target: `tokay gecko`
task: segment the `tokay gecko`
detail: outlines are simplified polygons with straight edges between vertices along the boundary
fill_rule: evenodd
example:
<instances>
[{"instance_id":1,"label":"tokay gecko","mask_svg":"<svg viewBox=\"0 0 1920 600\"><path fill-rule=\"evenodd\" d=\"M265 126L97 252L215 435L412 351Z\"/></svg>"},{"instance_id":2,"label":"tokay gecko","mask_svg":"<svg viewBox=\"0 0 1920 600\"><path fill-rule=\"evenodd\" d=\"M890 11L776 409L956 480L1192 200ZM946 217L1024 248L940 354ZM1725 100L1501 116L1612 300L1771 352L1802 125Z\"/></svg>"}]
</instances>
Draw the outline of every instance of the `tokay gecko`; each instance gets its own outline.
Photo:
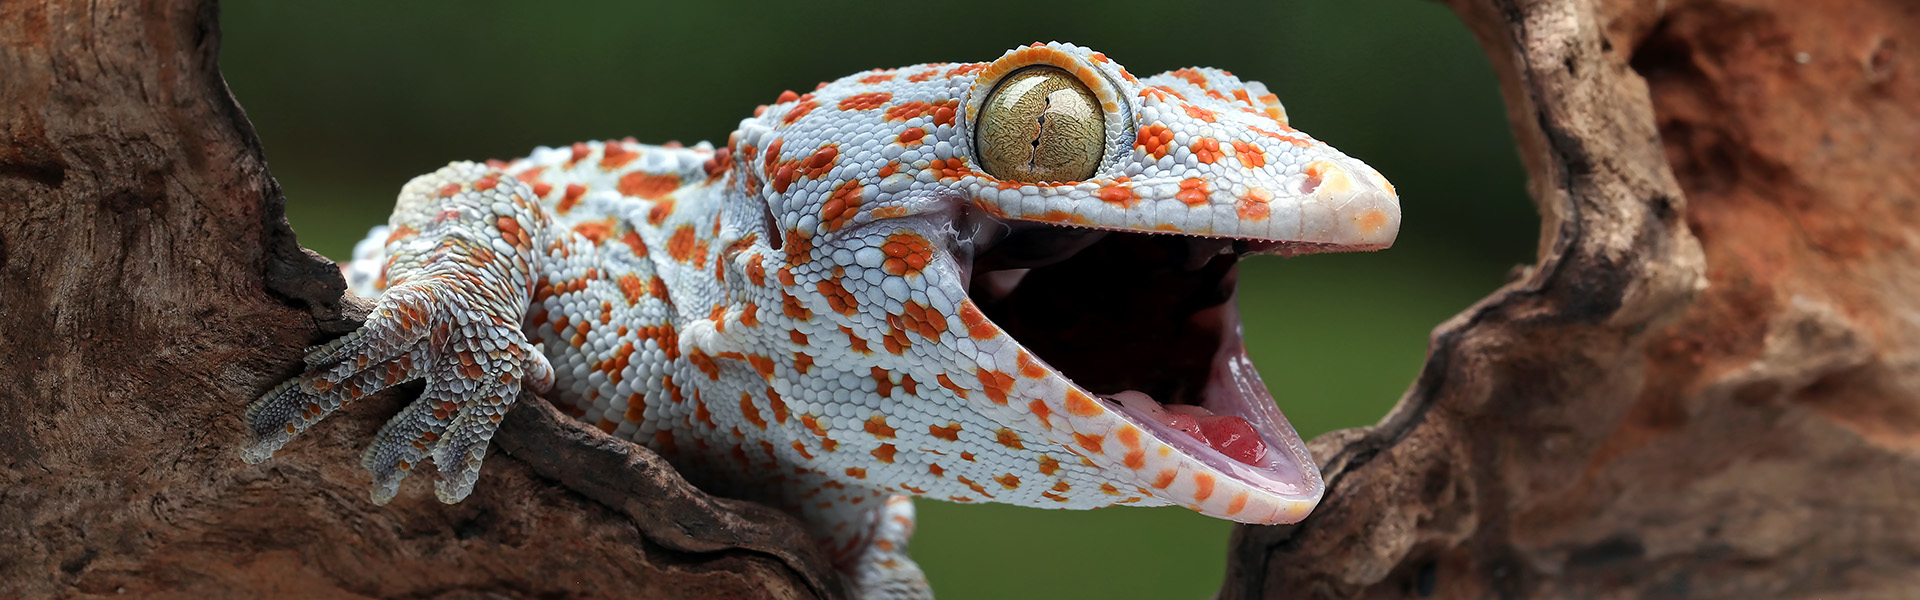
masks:
<instances>
[{"instance_id":1,"label":"tokay gecko","mask_svg":"<svg viewBox=\"0 0 1920 600\"><path fill-rule=\"evenodd\" d=\"M1397 194L1376 170L1291 127L1283 107L1264 85L1212 68L1190 68L1139 78L1101 53L1063 43L1035 44L983 63L927 64L854 74L758 108L721 147L608 141L540 149L514 161L456 162L404 185L388 225L374 229L344 268L353 293L379 299L363 328L309 352L307 373L269 390L245 412L254 439L243 458L256 464L344 403L408 380L425 379L425 391L382 429L364 455L376 504L392 499L402 478L431 459L438 498L451 504L469 495L501 417L523 393L540 393L573 417L655 450L706 491L763 502L798 516L861 598L930 597L921 569L906 556L914 497L1064 509L1175 505L1241 523L1295 523L1316 505L1324 489L1317 467L1245 355L1235 294L1237 261L1250 255L1382 249L1392 244L1401 221Z\"/></svg>"}]
</instances>

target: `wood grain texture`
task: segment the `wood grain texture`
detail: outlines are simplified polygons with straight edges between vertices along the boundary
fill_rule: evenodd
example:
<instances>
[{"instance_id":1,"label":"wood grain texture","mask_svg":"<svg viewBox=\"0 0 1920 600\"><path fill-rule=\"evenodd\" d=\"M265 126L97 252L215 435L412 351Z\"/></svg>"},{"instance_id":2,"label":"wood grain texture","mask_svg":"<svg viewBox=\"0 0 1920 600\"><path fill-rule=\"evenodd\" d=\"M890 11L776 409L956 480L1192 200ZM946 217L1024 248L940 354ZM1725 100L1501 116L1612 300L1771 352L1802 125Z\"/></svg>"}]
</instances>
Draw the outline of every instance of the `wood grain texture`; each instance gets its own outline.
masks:
<instances>
[{"instance_id":1,"label":"wood grain texture","mask_svg":"<svg viewBox=\"0 0 1920 600\"><path fill-rule=\"evenodd\" d=\"M367 305L341 299L344 285L334 265L298 246L283 217L284 200L266 168L260 143L218 73L218 20L213 1L0 2L0 215L0 360L0 597L267 598L448 598L465 597L806 598L837 595L838 583L795 519L762 507L707 496L684 482L657 456L560 418L539 401L521 405L498 439L507 453L487 461L485 486L460 505L440 505L422 481L411 481L388 507L371 505L357 453L408 392L372 396L310 432L258 467L240 463L241 410L268 387L296 373L304 347L355 328Z\"/></svg>"},{"instance_id":2,"label":"wood grain texture","mask_svg":"<svg viewBox=\"0 0 1920 600\"><path fill-rule=\"evenodd\" d=\"M1783 598L1904 597L1920 586L1920 347L1920 265L1913 245L1920 221L1920 46L1920 9L1908 2L1450 0L1486 50L1497 72L1544 226L1537 264L1517 271L1515 280L1435 331L1425 371L1396 409L1375 427L1331 433L1311 442L1330 479L1328 498L1310 519L1293 527L1242 527L1236 531L1222 597Z\"/></svg>"}]
</instances>

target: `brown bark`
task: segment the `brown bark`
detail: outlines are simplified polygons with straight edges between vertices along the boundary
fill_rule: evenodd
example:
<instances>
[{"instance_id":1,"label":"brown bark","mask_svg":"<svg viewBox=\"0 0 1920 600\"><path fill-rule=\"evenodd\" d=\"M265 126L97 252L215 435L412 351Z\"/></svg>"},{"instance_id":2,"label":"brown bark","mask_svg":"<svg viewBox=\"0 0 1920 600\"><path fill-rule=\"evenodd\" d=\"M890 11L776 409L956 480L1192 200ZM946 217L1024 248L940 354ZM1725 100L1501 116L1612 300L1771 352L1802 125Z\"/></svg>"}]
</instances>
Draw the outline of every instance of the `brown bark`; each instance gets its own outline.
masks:
<instances>
[{"instance_id":1,"label":"brown bark","mask_svg":"<svg viewBox=\"0 0 1920 600\"><path fill-rule=\"evenodd\" d=\"M366 306L342 302L343 283L332 264L297 247L254 133L217 72L217 17L212 1L0 2L0 305L0 599L121 595L140 598L315 597L812 597L836 595L829 568L792 518L759 506L709 497L690 487L656 456L556 416L543 402L528 402L510 415L479 491L458 506L441 505L417 482L386 508L370 504L356 453L398 403L398 394L375 395L311 431L263 466L242 465L240 410L275 382L296 374L304 346L354 328Z\"/></svg>"},{"instance_id":2,"label":"brown bark","mask_svg":"<svg viewBox=\"0 0 1920 600\"><path fill-rule=\"evenodd\" d=\"M1920 320L1920 262L1913 246L1920 221L1920 7L1903 0L1820 3L1785 0L1611 1L1449 0L1484 46L1497 70L1544 225L1538 266L1434 331L1427 368L1397 408L1375 427L1331 433L1312 442L1330 483L1325 503L1302 525L1237 529L1222 597L1599 597L1622 598L1903 597L1920 584Z\"/></svg>"}]
</instances>

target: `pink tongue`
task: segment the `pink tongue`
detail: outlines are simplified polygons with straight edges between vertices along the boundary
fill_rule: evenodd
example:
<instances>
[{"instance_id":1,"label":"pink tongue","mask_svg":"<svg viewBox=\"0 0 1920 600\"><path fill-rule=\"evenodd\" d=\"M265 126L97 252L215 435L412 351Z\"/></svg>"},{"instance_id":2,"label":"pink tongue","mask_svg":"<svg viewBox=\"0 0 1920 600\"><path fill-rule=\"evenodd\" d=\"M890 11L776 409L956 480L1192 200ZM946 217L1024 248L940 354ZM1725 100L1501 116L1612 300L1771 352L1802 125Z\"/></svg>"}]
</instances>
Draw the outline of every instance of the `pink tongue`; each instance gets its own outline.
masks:
<instances>
[{"instance_id":1,"label":"pink tongue","mask_svg":"<svg viewBox=\"0 0 1920 600\"><path fill-rule=\"evenodd\" d=\"M1163 424L1204 443L1224 455L1251 466L1258 466L1267 453L1267 448L1250 423L1242 417L1214 415L1202 407L1187 405L1160 405L1140 393L1130 391L1116 394L1115 398L1154 418Z\"/></svg>"},{"instance_id":2,"label":"pink tongue","mask_svg":"<svg viewBox=\"0 0 1920 600\"><path fill-rule=\"evenodd\" d=\"M1236 416L1209 416L1199 418L1200 439L1221 453L1240 462L1257 467L1267 452L1267 448L1250 423L1243 418Z\"/></svg>"}]
</instances>

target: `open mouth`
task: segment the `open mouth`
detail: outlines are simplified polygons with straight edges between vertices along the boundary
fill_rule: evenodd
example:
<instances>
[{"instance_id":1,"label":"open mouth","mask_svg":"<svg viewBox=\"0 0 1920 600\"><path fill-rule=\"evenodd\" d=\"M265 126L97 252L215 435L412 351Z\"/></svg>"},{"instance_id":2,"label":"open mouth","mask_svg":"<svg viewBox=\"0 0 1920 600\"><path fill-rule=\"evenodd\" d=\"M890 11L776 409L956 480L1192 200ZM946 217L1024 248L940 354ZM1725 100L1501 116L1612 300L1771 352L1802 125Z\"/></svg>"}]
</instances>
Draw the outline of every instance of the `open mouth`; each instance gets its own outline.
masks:
<instances>
[{"instance_id":1,"label":"open mouth","mask_svg":"<svg viewBox=\"0 0 1920 600\"><path fill-rule=\"evenodd\" d=\"M984 314L1024 347L1087 393L1103 399L1109 408L1171 446L1215 470L1274 494L1290 497L1318 497L1321 485L1319 474L1297 433L1281 414L1245 351L1235 298L1238 259L1257 253L1297 254L1342 249L1328 246L1084 228L1025 221L1001 221L974 211L965 222L974 230L968 295Z\"/></svg>"}]
</instances>

